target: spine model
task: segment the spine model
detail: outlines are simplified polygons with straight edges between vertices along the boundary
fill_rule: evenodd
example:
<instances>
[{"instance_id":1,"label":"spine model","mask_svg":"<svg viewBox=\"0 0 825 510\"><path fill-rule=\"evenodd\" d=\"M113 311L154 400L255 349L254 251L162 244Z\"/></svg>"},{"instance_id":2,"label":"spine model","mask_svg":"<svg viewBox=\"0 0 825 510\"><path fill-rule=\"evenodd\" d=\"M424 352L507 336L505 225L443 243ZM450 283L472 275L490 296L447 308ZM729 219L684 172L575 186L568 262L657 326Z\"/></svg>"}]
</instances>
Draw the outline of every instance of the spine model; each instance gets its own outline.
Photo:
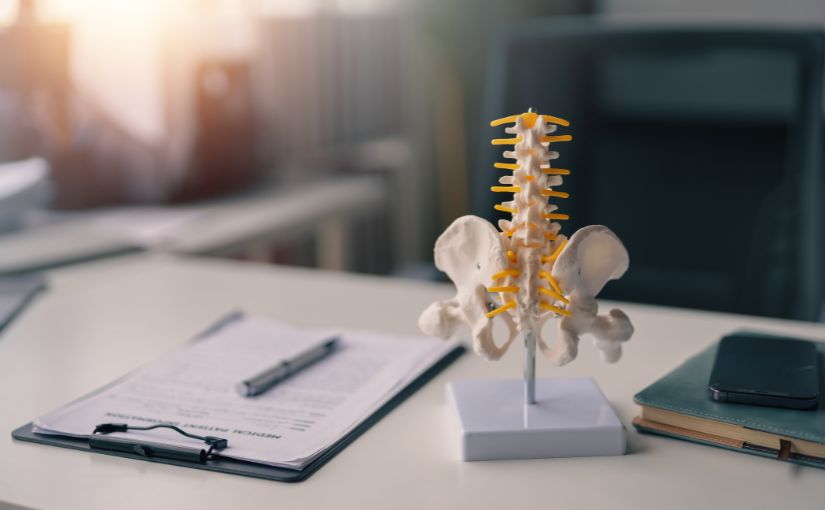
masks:
<instances>
[{"instance_id":1,"label":"spine model","mask_svg":"<svg viewBox=\"0 0 825 510\"><path fill-rule=\"evenodd\" d=\"M491 318L505 311L513 316L517 328L522 334L533 331L534 325L540 322L543 315L570 316L569 299L564 296L560 285L552 275L553 265L568 239L560 233L561 227L558 221L569 219L568 215L557 212L560 207L554 203L570 198L568 193L556 190L570 170L552 167L550 162L560 155L549 148L555 143L572 141L571 135L555 135L558 126L570 126L565 119L529 112L493 121L492 126L515 123L504 131L513 137L492 140L493 145L513 145L513 149L502 154L506 158L514 159L515 163L495 163L496 168L509 173L499 179L500 186L491 187L493 192L512 194L512 199L493 206L497 210L511 214L511 219L498 221L509 266L491 276L494 281L487 291L498 294L503 304L486 314Z\"/></svg>"},{"instance_id":2,"label":"spine model","mask_svg":"<svg viewBox=\"0 0 825 510\"><path fill-rule=\"evenodd\" d=\"M550 165L560 155L550 148L556 143L572 141L571 135L557 134L558 126L570 127L564 119L530 111L493 121L492 126L512 124L504 129L509 138L493 139L493 145L513 145L502 154L511 161L495 163L496 172L505 172L492 191L504 194L507 199L493 206L496 210L510 214L510 219L498 220L499 230L482 218L470 215L458 218L441 234L434 247L435 266L445 272L455 284L457 292L453 298L432 303L419 317L419 326L425 333L446 338L453 335L458 325L464 323L470 326L474 351L486 359L495 360L503 356L519 333L524 337L525 359L526 402L531 404L536 346L556 365L564 365L576 358L580 336L590 333L605 362L615 362L622 356L621 344L632 337L633 328L628 317L621 310L613 309L599 316L596 297L608 281L620 278L629 267L628 253L619 238L606 226L592 225L577 230L569 239L560 233L560 221L569 219L560 206L570 195L558 189L570 171ZM558 319L558 335L552 348L542 338L542 327L549 318ZM493 337L493 320L502 320L509 331L508 338L498 342Z\"/></svg>"}]
</instances>

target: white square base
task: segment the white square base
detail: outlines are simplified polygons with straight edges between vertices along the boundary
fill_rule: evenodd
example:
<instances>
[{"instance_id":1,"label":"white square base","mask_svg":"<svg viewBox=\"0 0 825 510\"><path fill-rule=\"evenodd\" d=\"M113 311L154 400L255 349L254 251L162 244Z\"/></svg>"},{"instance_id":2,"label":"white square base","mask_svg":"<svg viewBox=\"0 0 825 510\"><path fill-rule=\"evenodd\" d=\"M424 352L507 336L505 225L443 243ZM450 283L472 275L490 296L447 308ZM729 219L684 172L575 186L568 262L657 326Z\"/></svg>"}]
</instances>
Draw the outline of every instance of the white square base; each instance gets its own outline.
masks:
<instances>
[{"instance_id":1,"label":"white square base","mask_svg":"<svg viewBox=\"0 0 825 510\"><path fill-rule=\"evenodd\" d=\"M524 406L523 380L490 380L450 382L447 387L448 398L458 419L460 431L461 456L464 461L566 457L623 455L626 450L626 433L623 425L594 380L590 378L553 378L536 380L536 404Z\"/></svg>"}]
</instances>

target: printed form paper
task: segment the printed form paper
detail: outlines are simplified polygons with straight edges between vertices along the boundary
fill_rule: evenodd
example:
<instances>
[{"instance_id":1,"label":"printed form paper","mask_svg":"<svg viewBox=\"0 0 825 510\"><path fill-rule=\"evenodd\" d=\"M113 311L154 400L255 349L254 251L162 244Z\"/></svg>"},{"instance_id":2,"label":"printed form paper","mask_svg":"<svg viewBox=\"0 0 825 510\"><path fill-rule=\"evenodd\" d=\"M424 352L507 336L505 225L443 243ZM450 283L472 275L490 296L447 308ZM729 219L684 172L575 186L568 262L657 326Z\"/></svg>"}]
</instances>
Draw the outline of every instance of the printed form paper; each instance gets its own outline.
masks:
<instances>
[{"instance_id":1,"label":"printed form paper","mask_svg":"<svg viewBox=\"0 0 825 510\"><path fill-rule=\"evenodd\" d=\"M132 373L91 395L35 420L35 432L87 437L100 423L125 423L138 426L167 423L199 435L212 435L228 439L229 447L220 452L222 456L299 470L368 417L418 376L453 349L457 344L428 337L406 337L363 332L339 332L331 330L303 329L279 322L247 317L229 323L213 334ZM242 397L234 390L237 383L334 336L339 338L336 351L257 397ZM201 447L200 443L165 429L110 434L109 435L182 446Z\"/></svg>"}]
</instances>

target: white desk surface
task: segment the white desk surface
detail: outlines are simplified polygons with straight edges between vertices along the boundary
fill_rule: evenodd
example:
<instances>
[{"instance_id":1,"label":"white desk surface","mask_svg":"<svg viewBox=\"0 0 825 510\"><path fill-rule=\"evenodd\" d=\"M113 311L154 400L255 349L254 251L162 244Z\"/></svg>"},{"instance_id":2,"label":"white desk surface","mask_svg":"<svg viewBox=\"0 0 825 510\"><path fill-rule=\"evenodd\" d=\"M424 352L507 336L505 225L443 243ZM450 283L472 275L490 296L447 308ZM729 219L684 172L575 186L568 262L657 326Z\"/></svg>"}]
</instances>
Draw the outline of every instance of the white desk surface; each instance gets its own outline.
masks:
<instances>
[{"instance_id":1,"label":"white desk surface","mask_svg":"<svg viewBox=\"0 0 825 510\"><path fill-rule=\"evenodd\" d=\"M467 353L304 482L286 484L11 441L10 430L92 390L170 350L230 310L240 308L254 314L308 323L416 334L416 316L430 301L450 295L451 286L211 260L185 260L156 255L121 258L55 272L51 290L39 298L0 338L0 501L29 507L70 509L151 508L281 508L293 510L312 508L358 509L381 508L563 509L672 508L822 508L825 500L825 471L660 437L639 434L629 425L637 410L632 395L726 332L742 326L825 339L825 326L637 305L623 305L637 327L635 336L626 347L624 360L614 366L601 363L594 349L584 340L578 361L560 369L539 361L539 377L594 375L628 429L630 453L621 457L463 463L457 460L456 438L449 427L444 386L451 379L520 377L521 351L516 345L499 363L486 362Z\"/></svg>"}]
</instances>

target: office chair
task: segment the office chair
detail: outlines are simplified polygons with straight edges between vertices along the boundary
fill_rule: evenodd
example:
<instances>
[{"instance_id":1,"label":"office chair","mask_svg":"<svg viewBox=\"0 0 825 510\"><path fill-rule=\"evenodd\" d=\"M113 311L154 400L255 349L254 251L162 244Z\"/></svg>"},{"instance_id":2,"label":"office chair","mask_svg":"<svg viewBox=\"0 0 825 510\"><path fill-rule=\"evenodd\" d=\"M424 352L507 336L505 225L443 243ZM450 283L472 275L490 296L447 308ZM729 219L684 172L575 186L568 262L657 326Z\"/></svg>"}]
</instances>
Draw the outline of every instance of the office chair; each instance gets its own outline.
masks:
<instances>
[{"instance_id":1,"label":"office chair","mask_svg":"<svg viewBox=\"0 0 825 510\"><path fill-rule=\"evenodd\" d=\"M823 220L822 113L823 33L821 29L705 26L641 26L578 18L556 18L516 25L501 34L490 55L485 108L488 120L526 111L528 107L571 120L572 143L558 145L562 157L553 165L573 170L562 188L572 194L563 211L572 215L561 231L569 235L585 224L606 224L622 238L631 254L631 266L624 279L608 284L604 297L673 306L816 321L822 307L825 224ZM473 212L495 221L501 214L492 210L495 198L489 189L502 174L492 163L501 160L500 148L487 145L480 165L473 172ZM500 128L485 128L480 144L501 135Z\"/></svg>"}]
</instances>

